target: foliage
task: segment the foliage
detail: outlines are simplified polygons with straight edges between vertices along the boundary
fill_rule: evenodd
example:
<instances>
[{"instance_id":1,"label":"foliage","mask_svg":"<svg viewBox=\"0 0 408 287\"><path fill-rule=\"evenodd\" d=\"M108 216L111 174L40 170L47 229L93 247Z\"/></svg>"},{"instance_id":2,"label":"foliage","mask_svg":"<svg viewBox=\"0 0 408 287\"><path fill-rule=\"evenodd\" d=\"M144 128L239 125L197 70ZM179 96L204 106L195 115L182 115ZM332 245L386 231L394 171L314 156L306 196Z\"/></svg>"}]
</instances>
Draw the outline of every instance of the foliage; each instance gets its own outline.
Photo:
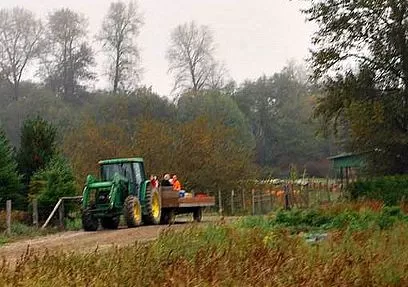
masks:
<instances>
[{"instance_id":1,"label":"foliage","mask_svg":"<svg viewBox=\"0 0 408 287\"><path fill-rule=\"evenodd\" d=\"M78 108L63 101L61 98L55 97L55 94L45 88L41 88L37 86L30 85L26 86L20 86L20 93L22 97L17 101L13 101L0 111L0 119L1 119L9 139L13 145L17 147L20 146L21 128L26 120L30 118L32 119L39 115L45 120L52 123L58 130L58 135L64 134L64 131L78 120L77 117L73 117L74 114L78 112Z\"/></svg>"},{"instance_id":2,"label":"foliage","mask_svg":"<svg viewBox=\"0 0 408 287\"><path fill-rule=\"evenodd\" d=\"M326 231L336 229L359 231L374 228L384 229L392 227L394 223L403 221L408 222L408 216L403 214L399 207L384 207L379 210L372 210L369 206L359 209L353 208L353 205L345 205L340 211L338 207L330 208L307 209L305 210L295 209L288 211L284 210L280 210L272 214L268 217L246 217L238 222L238 226L248 228L260 228L266 231L274 230L277 228L287 228L292 232Z\"/></svg>"},{"instance_id":3,"label":"foliage","mask_svg":"<svg viewBox=\"0 0 408 287\"><path fill-rule=\"evenodd\" d=\"M133 148L132 140L131 136L124 130L122 126L114 123L104 124L98 125L94 119L90 118L84 118L77 127L72 128L65 136L63 146L63 153L70 159L77 184L81 186L85 179L86 175L90 173L94 175L99 175L98 160L117 157L126 157L138 155Z\"/></svg>"},{"instance_id":4,"label":"foliage","mask_svg":"<svg viewBox=\"0 0 408 287\"><path fill-rule=\"evenodd\" d=\"M320 165L319 160L328 154L328 142L315 136L317 123L310 120L315 99L310 86L303 80L306 76L304 70L292 64L270 77L263 76L254 81L247 81L242 84L233 96L239 107L249 120L253 135L256 141L256 162L264 167L271 166L281 168L281 175L286 177L289 173L289 165L294 164L302 167L306 165L314 175L327 175L322 165L313 171L312 167Z\"/></svg>"},{"instance_id":5,"label":"foliage","mask_svg":"<svg viewBox=\"0 0 408 287\"><path fill-rule=\"evenodd\" d=\"M305 10L308 20L316 23L319 27L312 40L315 46L311 59L315 77L324 81L324 96L319 100L316 115L322 118L326 128L341 126L349 136L348 149L354 151L377 151L370 155L370 171L374 174L391 174L407 172L407 160L408 156L406 128L408 124L407 111L408 57L408 45L406 44L408 8L404 0L391 1L339 0L328 1L324 0L309 0L310 8Z\"/></svg>"},{"instance_id":6,"label":"foliage","mask_svg":"<svg viewBox=\"0 0 408 287\"><path fill-rule=\"evenodd\" d=\"M21 191L21 187L20 176L17 171L17 165L15 160L14 153L13 149L6 137L4 131L0 128L0 205L5 206L6 200L12 200L12 204L17 208L22 208L24 201L24 196Z\"/></svg>"},{"instance_id":7,"label":"foliage","mask_svg":"<svg viewBox=\"0 0 408 287\"><path fill-rule=\"evenodd\" d=\"M199 118L187 123L169 125L165 123L152 121L142 121L136 139L136 148L145 159L148 169L152 173L160 175L169 172L178 174L183 184L186 188L204 191L234 186L242 176L250 177L255 170L251 163L251 152L246 146L234 143L235 131L221 124L210 125L206 118Z\"/></svg>"},{"instance_id":8,"label":"foliage","mask_svg":"<svg viewBox=\"0 0 408 287\"><path fill-rule=\"evenodd\" d=\"M28 185L32 175L37 171L45 167L51 159L56 153L56 128L52 125L37 115L37 117L25 120L22 129L21 135L20 148L17 155L18 167L23 176L24 183Z\"/></svg>"},{"instance_id":9,"label":"foliage","mask_svg":"<svg viewBox=\"0 0 408 287\"><path fill-rule=\"evenodd\" d=\"M365 180L361 180L350 184L348 187L348 193L350 198L355 200L361 198L377 200L383 201L387 205L397 205L400 201L404 199L408 199L408 176L403 175L391 176L378 177Z\"/></svg>"},{"instance_id":10,"label":"foliage","mask_svg":"<svg viewBox=\"0 0 408 287\"><path fill-rule=\"evenodd\" d=\"M345 231L334 233L325 241L316 246L306 243L301 236L293 236L282 230L266 232L259 229L243 229L225 225L196 226L175 232L163 232L157 241L149 243L137 243L132 246L110 248L102 252L96 251L87 254L75 253L64 254L60 253L54 254L47 253L39 257L32 252L28 252L18 263L19 269L5 268L0 275L0 285L60 285L58 286L87 285L103 286L109 281L125 286L176 286L180 285L207 286L252 286L256 285L269 286L369 286L373 285L384 286L392 285L405 286L408 282L407 272L408 264L406 259L407 253L408 224L397 224L386 230L369 229L352 233Z\"/></svg>"},{"instance_id":11,"label":"foliage","mask_svg":"<svg viewBox=\"0 0 408 287\"><path fill-rule=\"evenodd\" d=\"M32 198L37 198L38 202L39 215L41 219L50 214L55 204L58 202L59 198L66 196L72 196L76 194L75 182L73 172L66 159L59 155L55 155L47 164L44 168L36 172L32 177L30 181L29 196ZM69 209L66 205L65 211L68 213Z\"/></svg>"},{"instance_id":12,"label":"foliage","mask_svg":"<svg viewBox=\"0 0 408 287\"><path fill-rule=\"evenodd\" d=\"M188 122L196 119L200 117L204 117L208 120L210 125L216 125L220 123L236 131L236 137L235 141L246 146L250 149L254 148L254 140L250 128L249 122L237 105L237 104L229 95L225 95L218 91L204 91L195 95L191 94L184 94L179 98L177 106L177 117L180 122Z\"/></svg>"}]
</instances>

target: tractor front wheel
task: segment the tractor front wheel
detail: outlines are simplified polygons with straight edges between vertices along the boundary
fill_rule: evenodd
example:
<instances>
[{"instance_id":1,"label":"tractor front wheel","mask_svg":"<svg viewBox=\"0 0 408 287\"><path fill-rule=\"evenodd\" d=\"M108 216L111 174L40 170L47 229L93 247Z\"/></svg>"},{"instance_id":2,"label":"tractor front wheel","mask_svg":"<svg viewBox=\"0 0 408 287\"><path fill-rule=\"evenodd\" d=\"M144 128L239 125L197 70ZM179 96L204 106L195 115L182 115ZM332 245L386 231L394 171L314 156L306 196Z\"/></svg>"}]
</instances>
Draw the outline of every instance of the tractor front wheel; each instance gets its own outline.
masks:
<instances>
[{"instance_id":1,"label":"tractor front wheel","mask_svg":"<svg viewBox=\"0 0 408 287\"><path fill-rule=\"evenodd\" d=\"M96 231L98 228L99 223L97 218L91 213L89 209L85 209L82 213L82 225L84 230L87 231Z\"/></svg>"},{"instance_id":2,"label":"tractor front wheel","mask_svg":"<svg viewBox=\"0 0 408 287\"><path fill-rule=\"evenodd\" d=\"M146 208L147 214L143 216L143 219L144 223L149 224L156 225L160 223L161 215L161 198L159 192L157 188L152 188L150 185L146 190Z\"/></svg>"},{"instance_id":3,"label":"tractor front wheel","mask_svg":"<svg viewBox=\"0 0 408 287\"><path fill-rule=\"evenodd\" d=\"M101 224L104 229L117 229L119 225L120 219L120 217L119 216L115 216L113 217L109 217L101 218Z\"/></svg>"},{"instance_id":4,"label":"tractor front wheel","mask_svg":"<svg viewBox=\"0 0 408 287\"><path fill-rule=\"evenodd\" d=\"M124 208L124 216L128 227L136 227L140 225L142 220L142 211L140 203L137 197L133 196L134 195L130 195L125 199Z\"/></svg>"}]
</instances>

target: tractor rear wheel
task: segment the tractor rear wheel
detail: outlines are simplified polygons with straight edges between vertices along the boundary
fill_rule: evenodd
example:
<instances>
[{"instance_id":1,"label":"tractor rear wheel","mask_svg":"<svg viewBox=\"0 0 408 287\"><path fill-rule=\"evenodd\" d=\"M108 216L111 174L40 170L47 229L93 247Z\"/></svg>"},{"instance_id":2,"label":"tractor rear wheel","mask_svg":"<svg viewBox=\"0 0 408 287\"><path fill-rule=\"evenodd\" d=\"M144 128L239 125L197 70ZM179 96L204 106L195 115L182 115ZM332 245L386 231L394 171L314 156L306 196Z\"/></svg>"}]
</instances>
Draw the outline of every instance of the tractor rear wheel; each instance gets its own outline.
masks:
<instances>
[{"instance_id":1,"label":"tractor rear wheel","mask_svg":"<svg viewBox=\"0 0 408 287\"><path fill-rule=\"evenodd\" d=\"M96 231L98 228L99 222L97 218L91 213L89 209L85 209L82 213L82 224L84 231Z\"/></svg>"},{"instance_id":2,"label":"tractor rear wheel","mask_svg":"<svg viewBox=\"0 0 408 287\"><path fill-rule=\"evenodd\" d=\"M153 188L149 185L146 190L146 198L145 196L146 208L147 214L143 216L143 220L145 224L149 224L156 225L160 223L161 215L161 198L159 193L158 188Z\"/></svg>"},{"instance_id":3,"label":"tractor rear wheel","mask_svg":"<svg viewBox=\"0 0 408 287\"><path fill-rule=\"evenodd\" d=\"M134 195L130 195L125 199L124 208L124 216L128 227L136 227L140 225L141 224L142 216L142 211L140 203L137 197L133 196Z\"/></svg>"},{"instance_id":4,"label":"tractor rear wheel","mask_svg":"<svg viewBox=\"0 0 408 287\"><path fill-rule=\"evenodd\" d=\"M109 217L101 218L101 224L104 229L117 229L119 225L120 219L120 217L119 216L115 216L113 217Z\"/></svg>"},{"instance_id":5,"label":"tractor rear wheel","mask_svg":"<svg viewBox=\"0 0 408 287\"><path fill-rule=\"evenodd\" d=\"M171 210L163 210L161 217L160 223L163 224L171 225L174 224L176 216L174 210L170 209Z\"/></svg>"},{"instance_id":6,"label":"tractor rear wheel","mask_svg":"<svg viewBox=\"0 0 408 287\"><path fill-rule=\"evenodd\" d=\"M201 222L202 220L202 209L203 208L200 207L196 208L193 212L193 218L195 222Z\"/></svg>"}]
</instances>

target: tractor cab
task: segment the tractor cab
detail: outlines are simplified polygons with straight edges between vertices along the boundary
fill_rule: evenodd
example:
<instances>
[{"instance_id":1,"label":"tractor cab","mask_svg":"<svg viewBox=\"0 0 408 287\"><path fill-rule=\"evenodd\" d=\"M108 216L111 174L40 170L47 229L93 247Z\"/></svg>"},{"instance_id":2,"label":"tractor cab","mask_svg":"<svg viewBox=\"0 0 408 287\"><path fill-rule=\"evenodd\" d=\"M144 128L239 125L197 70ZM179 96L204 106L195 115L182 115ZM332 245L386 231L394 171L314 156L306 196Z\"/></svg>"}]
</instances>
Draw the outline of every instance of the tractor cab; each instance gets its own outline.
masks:
<instances>
[{"instance_id":1,"label":"tractor cab","mask_svg":"<svg viewBox=\"0 0 408 287\"><path fill-rule=\"evenodd\" d=\"M132 195L138 196L139 194L142 183L146 181L146 177L143 163L143 159L139 158L124 158L122 159L112 159L99 161L100 169L100 174L102 181L113 181L115 174L118 174L124 178L128 181L128 193Z\"/></svg>"}]
</instances>

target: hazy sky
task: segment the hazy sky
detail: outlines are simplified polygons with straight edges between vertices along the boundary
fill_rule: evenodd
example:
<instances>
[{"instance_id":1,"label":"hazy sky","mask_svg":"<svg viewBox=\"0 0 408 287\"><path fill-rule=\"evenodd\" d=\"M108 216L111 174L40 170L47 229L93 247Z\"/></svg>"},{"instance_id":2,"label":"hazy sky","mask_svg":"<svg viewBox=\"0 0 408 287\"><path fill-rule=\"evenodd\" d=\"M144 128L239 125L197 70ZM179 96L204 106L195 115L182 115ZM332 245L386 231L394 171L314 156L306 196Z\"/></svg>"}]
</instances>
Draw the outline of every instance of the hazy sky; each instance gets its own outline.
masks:
<instances>
[{"instance_id":1,"label":"hazy sky","mask_svg":"<svg viewBox=\"0 0 408 287\"><path fill-rule=\"evenodd\" d=\"M239 83L246 79L254 79L264 74L269 75L280 70L291 59L301 61L307 57L313 26L304 22L304 17L299 11L301 0L153 0L138 0L139 8L143 15L145 23L138 38L144 72L141 83L153 87L153 90L163 95L169 94L172 87L172 78L167 73L167 62L165 58L165 53L168 46L171 30L179 24L189 21L194 20L199 24L209 25L213 31L218 48L216 57L225 63L231 77ZM111 0L0 0L0 8L18 6L22 6L33 11L43 18L52 10L63 7L67 7L83 14L88 17L90 35L95 34L99 29L101 22L109 7ZM100 76L95 87L106 87L106 79ZM95 50L99 50L98 44L94 43ZM97 57L98 64L102 61Z\"/></svg>"}]
</instances>

